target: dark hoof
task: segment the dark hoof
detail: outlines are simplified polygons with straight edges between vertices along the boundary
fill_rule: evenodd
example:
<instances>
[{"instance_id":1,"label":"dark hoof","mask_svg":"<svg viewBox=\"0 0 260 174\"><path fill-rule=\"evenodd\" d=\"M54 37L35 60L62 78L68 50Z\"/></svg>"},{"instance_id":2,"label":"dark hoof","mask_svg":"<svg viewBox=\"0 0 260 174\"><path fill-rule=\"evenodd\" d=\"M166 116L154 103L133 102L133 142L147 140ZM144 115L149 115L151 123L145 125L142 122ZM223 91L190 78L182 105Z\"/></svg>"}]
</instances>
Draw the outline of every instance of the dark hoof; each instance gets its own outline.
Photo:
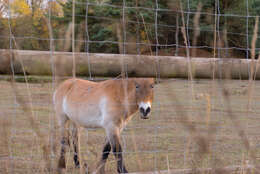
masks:
<instances>
[{"instance_id":1,"label":"dark hoof","mask_svg":"<svg viewBox=\"0 0 260 174\"><path fill-rule=\"evenodd\" d=\"M76 163L75 164L75 168L80 168L80 163L78 162Z\"/></svg>"},{"instance_id":2,"label":"dark hoof","mask_svg":"<svg viewBox=\"0 0 260 174\"><path fill-rule=\"evenodd\" d=\"M66 168L65 159L61 159L63 158L59 159L58 166L58 168Z\"/></svg>"},{"instance_id":3,"label":"dark hoof","mask_svg":"<svg viewBox=\"0 0 260 174\"><path fill-rule=\"evenodd\" d=\"M74 154L74 160L75 168L80 168L80 163L78 159L78 155L76 154Z\"/></svg>"},{"instance_id":4,"label":"dark hoof","mask_svg":"<svg viewBox=\"0 0 260 174\"><path fill-rule=\"evenodd\" d=\"M118 171L118 173L123 174L124 173L128 173L128 172L125 168L123 169Z\"/></svg>"}]
</instances>

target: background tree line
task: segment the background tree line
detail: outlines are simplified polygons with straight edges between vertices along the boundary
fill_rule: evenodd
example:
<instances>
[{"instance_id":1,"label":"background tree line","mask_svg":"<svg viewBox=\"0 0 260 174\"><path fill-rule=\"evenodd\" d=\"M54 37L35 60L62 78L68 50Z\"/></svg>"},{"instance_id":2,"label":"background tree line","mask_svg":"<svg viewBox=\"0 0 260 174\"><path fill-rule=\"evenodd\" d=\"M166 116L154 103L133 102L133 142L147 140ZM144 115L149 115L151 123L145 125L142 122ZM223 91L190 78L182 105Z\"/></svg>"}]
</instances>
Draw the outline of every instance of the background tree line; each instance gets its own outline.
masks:
<instances>
[{"instance_id":1,"label":"background tree line","mask_svg":"<svg viewBox=\"0 0 260 174\"><path fill-rule=\"evenodd\" d=\"M113 0L75 0L75 37L76 51L84 51L104 53L118 53L160 55L186 55L184 39L185 35L190 46L199 48L195 56L204 57L222 56L229 57L246 57L250 54L248 48L250 49L255 21L255 16L260 15L260 0L227 0L223 1L201 0L188 0L184 1L174 0L158 0L158 4L153 0L142 1L138 0L127 0L123 1ZM8 0L1 0L0 5L0 48L10 48L10 31L9 26L11 26L11 31L16 40L12 42L12 47L19 47L19 49L36 50L50 50L50 37L49 33L48 22L51 21L54 45L54 49L58 51L71 51L72 19L72 0L60 0L47 2L44 0L15 0L8 2ZM198 24L196 25L193 20L197 13L199 4L203 5L202 6ZM258 40L255 48L260 48L260 43ZM185 24L185 32L180 30ZM9 12L12 14L9 19ZM218 47L215 51L214 47Z\"/></svg>"}]
</instances>

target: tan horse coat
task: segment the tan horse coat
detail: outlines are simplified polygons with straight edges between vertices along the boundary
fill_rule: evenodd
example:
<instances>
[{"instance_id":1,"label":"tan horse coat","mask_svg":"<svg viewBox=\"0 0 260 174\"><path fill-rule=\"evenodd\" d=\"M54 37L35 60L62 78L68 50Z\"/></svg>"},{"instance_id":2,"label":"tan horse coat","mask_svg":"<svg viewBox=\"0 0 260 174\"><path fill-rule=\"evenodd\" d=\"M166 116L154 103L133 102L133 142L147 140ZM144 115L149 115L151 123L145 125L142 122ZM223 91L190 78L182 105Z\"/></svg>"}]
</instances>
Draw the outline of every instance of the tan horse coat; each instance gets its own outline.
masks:
<instances>
[{"instance_id":1,"label":"tan horse coat","mask_svg":"<svg viewBox=\"0 0 260 174\"><path fill-rule=\"evenodd\" d=\"M154 80L151 78L130 78L126 80L124 79L109 80L101 82L94 82L78 79L70 79L63 82L57 89L54 94L54 101L56 113L58 118L62 136L63 136L62 145L63 147L65 144L64 126L67 120L70 120L77 125L87 128L101 127L105 129L107 135L108 141L103 151L103 156L101 162L103 166L106 160L107 159L103 159L105 151L110 146L115 147L115 145L120 145L119 136L121 131L127 123L138 110L139 109L142 114L142 118L146 118L150 111L153 98L153 90ZM120 155L116 155L117 158L122 161L118 163L118 173L127 172L123 164L123 160ZM65 167L64 154L66 150L62 147L60 163L60 167ZM113 149L114 152L118 152L118 149ZM74 156L74 162L79 164L77 160L76 161ZM104 171L103 167L101 171ZM119 150L120 152L121 146Z\"/></svg>"}]
</instances>

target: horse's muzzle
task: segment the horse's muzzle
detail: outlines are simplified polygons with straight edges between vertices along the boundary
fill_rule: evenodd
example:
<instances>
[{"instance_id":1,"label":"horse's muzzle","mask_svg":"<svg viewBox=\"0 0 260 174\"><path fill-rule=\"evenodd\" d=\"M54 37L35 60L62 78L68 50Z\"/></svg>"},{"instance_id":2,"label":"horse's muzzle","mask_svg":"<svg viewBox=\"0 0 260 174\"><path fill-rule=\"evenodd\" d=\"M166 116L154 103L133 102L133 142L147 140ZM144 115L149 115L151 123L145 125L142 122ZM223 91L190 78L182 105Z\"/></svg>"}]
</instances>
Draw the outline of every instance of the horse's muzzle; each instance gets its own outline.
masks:
<instances>
[{"instance_id":1,"label":"horse's muzzle","mask_svg":"<svg viewBox=\"0 0 260 174\"><path fill-rule=\"evenodd\" d=\"M140 113L142 114L141 117L143 119L148 119L149 118L148 115L150 113L151 109L150 107L147 107L145 110L142 106L140 109Z\"/></svg>"}]
</instances>

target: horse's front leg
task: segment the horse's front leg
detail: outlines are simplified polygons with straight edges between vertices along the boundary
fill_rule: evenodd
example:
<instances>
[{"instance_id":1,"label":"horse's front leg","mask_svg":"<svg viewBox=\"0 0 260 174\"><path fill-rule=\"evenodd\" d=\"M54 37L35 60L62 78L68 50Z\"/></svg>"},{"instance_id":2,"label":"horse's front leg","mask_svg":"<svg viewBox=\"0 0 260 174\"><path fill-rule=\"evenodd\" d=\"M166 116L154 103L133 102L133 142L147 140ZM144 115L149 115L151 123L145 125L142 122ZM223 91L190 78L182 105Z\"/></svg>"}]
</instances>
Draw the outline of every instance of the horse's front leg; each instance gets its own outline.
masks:
<instances>
[{"instance_id":1,"label":"horse's front leg","mask_svg":"<svg viewBox=\"0 0 260 174\"><path fill-rule=\"evenodd\" d=\"M120 132L119 128L114 128L112 129L113 131L110 130L107 132L108 138L112 147L113 153L115 157L117 160L117 169L118 173L128 173L128 172L125 167L123 160L122 149L120 142Z\"/></svg>"},{"instance_id":2,"label":"horse's front leg","mask_svg":"<svg viewBox=\"0 0 260 174\"><path fill-rule=\"evenodd\" d=\"M111 145L109 141L107 140L103 149L102 157L99 163L98 164L98 169L100 173L100 174L104 174L105 172L105 164L110 153L111 149Z\"/></svg>"}]
</instances>

